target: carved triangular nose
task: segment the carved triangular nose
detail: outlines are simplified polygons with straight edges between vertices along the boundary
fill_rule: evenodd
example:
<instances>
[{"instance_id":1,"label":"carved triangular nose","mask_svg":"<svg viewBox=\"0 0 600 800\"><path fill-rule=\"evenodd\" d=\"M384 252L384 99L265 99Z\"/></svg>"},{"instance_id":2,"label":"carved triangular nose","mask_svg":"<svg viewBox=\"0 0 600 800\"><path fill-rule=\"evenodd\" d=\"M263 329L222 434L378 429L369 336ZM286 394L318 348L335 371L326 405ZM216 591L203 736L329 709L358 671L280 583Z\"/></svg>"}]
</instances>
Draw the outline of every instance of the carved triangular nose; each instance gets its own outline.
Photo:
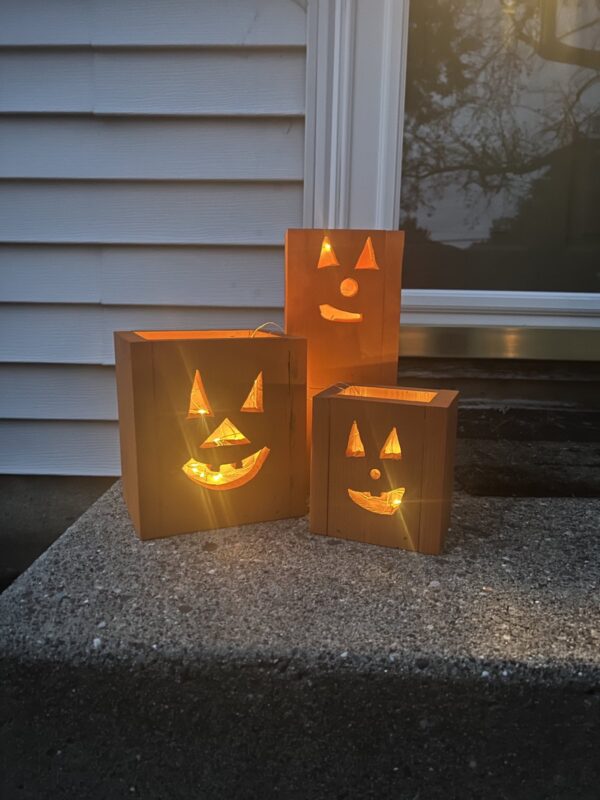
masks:
<instances>
[{"instance_id":1,"label":"carved triangular nose","mask_svg":"<svg viewBox=\"0 0 600 800\"><path fill-rule=\"evenodd\" d=\"M233 445L248 444L250 440L248 440L234 424L226 417L221 423L205 440L202 444L201 448L215 447Z\"/></svg>"}]
</instances>

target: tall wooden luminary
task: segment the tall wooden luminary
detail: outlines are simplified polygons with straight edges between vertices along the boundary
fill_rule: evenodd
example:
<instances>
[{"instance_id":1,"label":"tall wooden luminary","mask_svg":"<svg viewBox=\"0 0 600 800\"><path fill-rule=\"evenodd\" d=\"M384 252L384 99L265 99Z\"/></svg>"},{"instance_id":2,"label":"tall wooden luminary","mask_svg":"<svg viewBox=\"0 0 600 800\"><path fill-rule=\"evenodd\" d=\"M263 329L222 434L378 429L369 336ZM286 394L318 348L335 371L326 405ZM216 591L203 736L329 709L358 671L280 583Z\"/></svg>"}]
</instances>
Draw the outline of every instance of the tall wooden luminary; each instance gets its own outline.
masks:
<instances>
[{"instance_id":1,"label":"tall wooden luminary","mask_svg":"<svg viewBox=\"0 0 600 800\"><path fill-rule=\"evenodd\" d=\"M303 515L307 512L306 399L306 343L303 339L259 331L233 330L225 331L140 331L115 333L116 365L123 485L125 497L135 529L141 539Z\"/></svg>"},{"instance_id":2,"label":"tall wooden luminary","mask_svg":"<svg viewBox=\"0 0 600 800\"><path fill-rule=\"evenodd\" d=\"M450 517L456 433L458 393L454 391L380 386L340 385L326 390L314 398L311 466L310 529L314 533L433 554L441 552Z\"/></svg>"},{"instance_id":3,"label":"tall wooden luminary","mask_svg":"<svg viewBox=\"0 0 600 800\"><path fill-rule=\"evenodd\" d=\"M397 384L401 281L404 241L404 231L330 229L289 229L286 234L285 253L286 264L285 329L289 335L305 337L308 343L307 382L310 414L310 401L313 395L338 382L348 382L368 384Z\"/></svg>"}]
</instances>

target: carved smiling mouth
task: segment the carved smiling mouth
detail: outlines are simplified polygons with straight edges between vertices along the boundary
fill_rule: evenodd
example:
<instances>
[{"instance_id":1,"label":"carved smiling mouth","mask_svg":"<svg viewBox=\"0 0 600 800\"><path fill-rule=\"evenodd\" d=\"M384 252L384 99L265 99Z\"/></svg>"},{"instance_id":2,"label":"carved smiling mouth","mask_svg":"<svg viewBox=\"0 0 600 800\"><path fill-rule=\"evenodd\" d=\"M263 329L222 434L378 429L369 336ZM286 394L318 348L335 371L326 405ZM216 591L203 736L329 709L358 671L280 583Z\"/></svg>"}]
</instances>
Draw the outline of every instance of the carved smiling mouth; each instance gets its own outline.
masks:
<instances>
[{"instance_id":1,"label":"carved smiling mouth","mask_svg":"<svg viewBox=\"0 0 600 800\"><path fill-rule=\"evenodd\" d=\"M362 321L363 317L362 313L350 312L339 309L329 304L323 304L319 306L320 313L323 318L329 321L350 322L358 322Z\"/></svg>"},{"instance_id":2,"label":"carved smiling mouth","mask_svg":"<svg viewBox=\"0 0 600 800\"><path fill-rule=\"evenodd\" d=\"M250 481L257 475L269 454L270 448L264 447L238 462L222 464L216 469L206 463L200 462L192 458L182 466L182 470L190 480L206 488L213 490L227 490L239 487Z\"/></svg>"},{"instance_id":3,"label":"carved smiling mouth","mask_svg":"<svg viewBox=\"0 0 600 800\"><path fill-rule=\"evenodd\" d=\"M350 489L347 490L349 496L352 501L362 508L373 513L385 515L392 515L399 509L405 492L405 488L397 488L389 491L380 493L378 496L374 496L369 492L361 492Z\"/></svg>"}]
</instances>

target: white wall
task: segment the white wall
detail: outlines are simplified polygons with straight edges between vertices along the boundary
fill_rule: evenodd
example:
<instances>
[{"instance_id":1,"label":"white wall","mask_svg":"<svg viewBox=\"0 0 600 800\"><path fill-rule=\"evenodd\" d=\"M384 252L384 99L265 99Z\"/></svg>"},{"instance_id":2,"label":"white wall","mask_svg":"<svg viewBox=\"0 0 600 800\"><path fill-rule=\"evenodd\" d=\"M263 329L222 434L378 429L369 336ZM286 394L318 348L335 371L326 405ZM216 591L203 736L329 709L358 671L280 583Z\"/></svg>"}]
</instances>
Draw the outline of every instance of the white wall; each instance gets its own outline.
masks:
<instances>
[{"instance_id":1,"label":"white wall","mask_svg":"<svg viewBox=\"0 0 600 800\"><path fill-rule=\"evenodd\" d=\"M283 240L286 227L302 225L305 76L306 12L303 3L286 0L4 0L0 5L0 414L0 473L113 475L120 473L114 385L112 332L117 329L180 327L254 326L268 320L280 321L283 298Z\"/></svg>"}]
</instances>

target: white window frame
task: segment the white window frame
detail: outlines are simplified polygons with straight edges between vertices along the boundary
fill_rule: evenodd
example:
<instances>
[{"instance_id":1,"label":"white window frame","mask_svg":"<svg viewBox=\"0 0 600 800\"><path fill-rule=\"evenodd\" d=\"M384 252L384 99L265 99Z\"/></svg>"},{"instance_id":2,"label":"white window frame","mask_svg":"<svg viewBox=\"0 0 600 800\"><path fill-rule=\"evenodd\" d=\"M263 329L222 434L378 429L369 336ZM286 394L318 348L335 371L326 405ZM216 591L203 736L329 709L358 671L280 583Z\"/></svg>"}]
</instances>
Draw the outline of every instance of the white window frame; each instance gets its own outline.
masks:
<instances>
[{"instance_id":1,"label":"white window frame","mask_svg":"<svg viewBox=\"0 0 600 800\"><path fill-rule=\"evenodd\" d=\"M307 73L303 220L306 227L335 228L397 228L399 223L402 150L409 0L309 0L307 28ZM523 327L591 329L596 335L600 330L600 295L588 293L466 291L462 290L404 290L403 295L403 324L418 325Z\"/></svg>"},{"instance_id":2,"label":"white window frame","mask_svg":"<svg viewBox=\"0 0 600 800\"><path fill-rule=\"evenodd\" d=\"M304 193L304 226L336 228L351 227L397 228L399 219L404 97L409 0L310 0L308 8L307 50L307 76Z\"/></svg>"}]
</instances>

